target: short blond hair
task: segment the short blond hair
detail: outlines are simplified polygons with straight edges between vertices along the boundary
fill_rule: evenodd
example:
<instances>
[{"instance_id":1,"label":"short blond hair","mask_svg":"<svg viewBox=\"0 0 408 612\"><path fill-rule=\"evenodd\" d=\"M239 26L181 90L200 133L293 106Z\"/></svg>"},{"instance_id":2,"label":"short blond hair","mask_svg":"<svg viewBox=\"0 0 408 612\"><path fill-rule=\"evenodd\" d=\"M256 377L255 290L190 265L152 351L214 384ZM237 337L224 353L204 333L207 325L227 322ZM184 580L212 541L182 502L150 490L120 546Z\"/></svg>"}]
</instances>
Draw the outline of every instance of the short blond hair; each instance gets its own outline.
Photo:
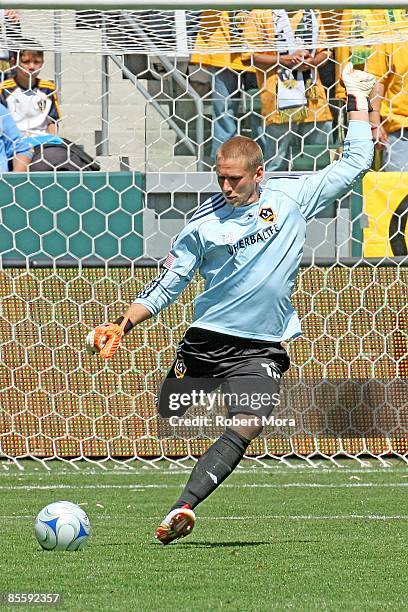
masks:
<instances>
[{"instance_id":1,"label":"short blond hair","mask_svg":"<svg viewBox=\"0 0 408 612\"><path fill-rule=\"evenodd\" d=\"M259 166L263 166L264 162L262 148L253 140L244 136L235 136L222 144L218 150L216 156L216 164L222 159L239 159L245 161L247 170L255 171Z\"/></svg>"}]
</instances>

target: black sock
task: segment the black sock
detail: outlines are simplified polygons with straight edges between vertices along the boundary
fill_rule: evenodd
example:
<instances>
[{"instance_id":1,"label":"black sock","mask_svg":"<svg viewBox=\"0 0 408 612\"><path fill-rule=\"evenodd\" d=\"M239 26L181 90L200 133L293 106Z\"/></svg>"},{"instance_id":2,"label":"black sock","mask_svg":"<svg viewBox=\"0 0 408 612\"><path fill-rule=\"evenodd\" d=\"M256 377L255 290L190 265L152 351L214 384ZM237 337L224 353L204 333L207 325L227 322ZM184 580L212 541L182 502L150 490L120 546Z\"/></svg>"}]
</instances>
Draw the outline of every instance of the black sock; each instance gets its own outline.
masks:
<instances>
[{"instance_id":1,"label":"black sock","mask_svg":"<svg viewBox=\"0 0 408 612\"><path fill-rule=\"evenodd\" d=\"M231 429L227 429L220 437L200 458L197 462L181 495L172 509L179 508L187 504L193 508L210 495L232 472L241 460L251 440L242 437Z\"/></svg>"}]
</instances>

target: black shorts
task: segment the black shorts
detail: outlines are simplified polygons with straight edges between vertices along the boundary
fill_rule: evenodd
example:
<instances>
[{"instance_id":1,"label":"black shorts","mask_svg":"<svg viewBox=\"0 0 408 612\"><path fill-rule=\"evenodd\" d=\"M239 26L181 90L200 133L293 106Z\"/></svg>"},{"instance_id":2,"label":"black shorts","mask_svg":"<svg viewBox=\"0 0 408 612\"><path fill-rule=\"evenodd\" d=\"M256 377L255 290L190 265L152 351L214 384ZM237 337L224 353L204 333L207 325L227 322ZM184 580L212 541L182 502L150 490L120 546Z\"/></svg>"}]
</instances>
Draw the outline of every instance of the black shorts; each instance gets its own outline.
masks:
<instances>
[{"instance_id":1,"label":"black shorts","mask_svg":"<svg viewBox=\"0 0 408 612\"><path fill-rule=\"evenodd\" d=\"M188 401L188 395L194 398L192 390L201 390L205 393L210 393L219 388L227 398L226 405L229 415L240 413L263 416L269 416L276 404L275 397L279 395L280 380L284 372L288 370L290 362L287 352L280 343L248 339L215 332L200 328L190 327L177 348L177 356L168 373L161 388L158 403L159 414L163 417L182 416L193 403ZM176 409L177 402L169 401L177 394L185 393L185 402ZM261 402L260 394L266 395ZM268 403L267 394L271 399Z\"/></svg>"}]
</instances>

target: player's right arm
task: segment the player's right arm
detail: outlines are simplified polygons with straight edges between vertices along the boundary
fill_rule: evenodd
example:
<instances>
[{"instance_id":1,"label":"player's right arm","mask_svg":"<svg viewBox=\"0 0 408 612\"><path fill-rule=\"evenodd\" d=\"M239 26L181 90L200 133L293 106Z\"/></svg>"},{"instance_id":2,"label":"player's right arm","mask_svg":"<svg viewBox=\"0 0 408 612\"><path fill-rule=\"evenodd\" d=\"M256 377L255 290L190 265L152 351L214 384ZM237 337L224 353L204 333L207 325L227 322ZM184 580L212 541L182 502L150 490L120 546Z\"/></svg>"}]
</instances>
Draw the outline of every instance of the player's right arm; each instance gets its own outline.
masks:
<instances>
[{"instance_id":1,"label":"player's right arm","mask_svg":"<svg viewBox=\"0 0 408 612\"><path fill-rule=\"evenodd\" d=\"M376 82L375 77L365 72L354 70L349 62L344 70L342 76L347 92L347 107L349 119L349 124L341 159L334 162L322 170L312 175L300 177L298 181L291 181L290 189L292 196L299 206L302 213L306 220L310 219L330 204L348 192L353 183L370 169L372 163L374 148L369 119L369 98Z\"/></svg>"},{"instance_id":2,"label":"player's right arm","mask_svg":"<svg viewBox=\"0 0 408 612\"><path fill-rule=\"evenodd\" d=\"M383 148L387 144L388 138L387 132L385 128L385 121L381 115L381 107L394 69L392 61L392 46L387 44L375 46L366 63L366 70L375 76L378 80L376 91L376 95L372 98L372 107L373 111L370 116L372 127L374 140L379 148Z\"/></svg>"},{"instance_id":3,"label":"player's right arm","mask_svg":"<svg viewBox=\"0 0 408 612\"><path fill-rule=\"evenodd\" d=\"M123 336L138 324L157 314L172 303L189 283L202 260L203 254L201 241L196 227L191 223L184 228L175 241L165 261L163 271L142 289L122 316L113 323L108 323L99 326L88 334L86 341L88 352L97 353L104 358L111 358L116 351Z\"/></svg>"}]
</instances>

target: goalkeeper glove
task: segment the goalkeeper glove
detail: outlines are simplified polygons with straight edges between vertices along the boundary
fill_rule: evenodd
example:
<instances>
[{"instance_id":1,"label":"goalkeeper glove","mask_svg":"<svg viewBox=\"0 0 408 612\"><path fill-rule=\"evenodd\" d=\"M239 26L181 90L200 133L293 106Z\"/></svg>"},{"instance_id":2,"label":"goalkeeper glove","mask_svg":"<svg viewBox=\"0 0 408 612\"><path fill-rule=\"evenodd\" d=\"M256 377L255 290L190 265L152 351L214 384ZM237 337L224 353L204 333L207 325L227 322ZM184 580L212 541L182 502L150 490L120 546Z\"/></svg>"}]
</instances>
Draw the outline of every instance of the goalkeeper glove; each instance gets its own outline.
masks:
<instances>
[{"instance_id":1,"label":"goalkeeper glove","mask_svg":"<svg viewBox=\"0 0 408 612\"><path fill-rule=\"evenodd\" d=\"M100 356L105 359L110 359L116 351L125 332L125 327L129 320L125 317L120 324L114 323L108 323L98 326L87 335L86 342L87 351L92 355L99 353Z\"/></svg>"},{"instance_id":2,"label":"goalkeeper glove","mask_svg":"<svg viewBox=\"0 0 408 612\"><path fill-rule=\"evenodd\" d=\"M354 70L351 62L348 62L342 72L342 78L347 94L347 103L346 108L347 112L354 111L373 111L369 102L370 94L376 82L376 78L372 74L358 70Z\"/></svg>"}]
</instances>

